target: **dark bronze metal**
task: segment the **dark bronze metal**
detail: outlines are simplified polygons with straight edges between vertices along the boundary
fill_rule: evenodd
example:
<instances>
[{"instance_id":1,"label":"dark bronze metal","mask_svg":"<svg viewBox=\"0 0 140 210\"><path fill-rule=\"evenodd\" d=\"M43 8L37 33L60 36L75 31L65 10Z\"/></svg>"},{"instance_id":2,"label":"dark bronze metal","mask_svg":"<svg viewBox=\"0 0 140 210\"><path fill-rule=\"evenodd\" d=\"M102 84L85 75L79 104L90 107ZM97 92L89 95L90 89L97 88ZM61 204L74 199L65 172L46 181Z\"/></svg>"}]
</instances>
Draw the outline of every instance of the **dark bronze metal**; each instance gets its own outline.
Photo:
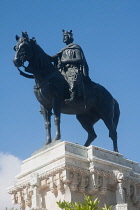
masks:
<instances>
[{"instance_id":1,"label":"dark bronze metal","mask_svg":"<svg viewBox=\"0 0 140 210\"><path fill-rule=\"evenodd\" d=\"M68 114L75 114L82 127L88 132L88 137L85 146L89 146L93 140L97 137L95 132L93 126L99 119L103 120L109 131L109 136L113 141L114 151L118 152L117 141L117 131L116 131L119 119L120 112L118 103L106 89L102 86L90 80L88 73L88 66L83 52L80 46L73 44L73 36L72 31L68 32L63 30L63 40L66 44L66 47L61 50L60 52L53 56L47 55L36 42L35 38L29 39L27 32L23 32L21 37L16 36L17 44L14 48L16 52L15 56L13 61L15 66L19 69L21 75L30 78L34 78L35 80L34 92L37 98L41 105L41 112L44 117L47 134L47 139L46 144L52 143L51 132L51 121L52 109L54 113L54 122L56 126L56 135L54 140L58 140L61 138L60 125L60 117L61 113ZM30 74L23 73L18 67L24 66L25 60L29 62L29 65L24 70Z\"/></svg>"},{"instance_id":2,"label":"dark bronze metal","mask_svg":"<svg viewBox=\"0 0 140 210\"><path fill-rule=\"evenodd\" d=\"M70 98L65 100L66 102L71 103L75 102L75 99L79 96L83 94L84 98L85 108L86 106L86 101L84 83L83 81L86 80L90 80L88 76L88 72L89 70L88 65L85 58L84 54L80 46L76 44L73 44L73 37L72 30L68 31L62 30L63 34L63 41L66 45L66 47L64 48L54 56L51 56L51 61L53 61L54 62L57 69L62 73L69 85L70 97Z\"/></svg>"}]
</instances>

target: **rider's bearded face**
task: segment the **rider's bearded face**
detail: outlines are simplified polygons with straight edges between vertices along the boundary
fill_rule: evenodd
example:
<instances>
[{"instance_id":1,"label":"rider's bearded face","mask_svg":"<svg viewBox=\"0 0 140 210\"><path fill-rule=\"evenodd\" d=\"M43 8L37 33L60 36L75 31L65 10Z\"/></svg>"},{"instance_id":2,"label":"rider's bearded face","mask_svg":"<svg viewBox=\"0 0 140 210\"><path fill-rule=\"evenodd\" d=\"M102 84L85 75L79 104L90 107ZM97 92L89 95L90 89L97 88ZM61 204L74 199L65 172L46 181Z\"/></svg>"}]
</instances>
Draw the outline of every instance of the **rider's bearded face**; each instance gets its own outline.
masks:
<instances>
[{"instance_id":1,"label":"rider's bearded face","mask_svg":"<svg viewBox=\"0 0 140 210\"><path fill-rule=\"evenodd\" d=\"M69 41L69 36L67 35L63 35L63 42L66 43Z\"/></svg>"}]
</instances>

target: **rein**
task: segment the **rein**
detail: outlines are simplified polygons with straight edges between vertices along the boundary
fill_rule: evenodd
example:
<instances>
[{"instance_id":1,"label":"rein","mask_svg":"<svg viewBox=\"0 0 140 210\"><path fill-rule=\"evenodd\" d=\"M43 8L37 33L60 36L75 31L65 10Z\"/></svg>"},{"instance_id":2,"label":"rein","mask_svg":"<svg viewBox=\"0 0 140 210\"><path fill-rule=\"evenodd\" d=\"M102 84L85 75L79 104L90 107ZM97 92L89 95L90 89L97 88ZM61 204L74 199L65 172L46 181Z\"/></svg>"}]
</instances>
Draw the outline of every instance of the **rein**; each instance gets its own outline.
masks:
<instances>
[{"instance_id":1,"label":"rein","mask_svg":"<svg viewBox=\"0 0 140 210\"><path fill-rule=\"evenodd\" d=\"M17 68L20 73L20 75L24 76L25 77L30 79L34 79L34 76L32 75L27 74L20 70L21 69L17 67ZM22 66L23 66L25 70L26 72L26 68L23 64Z\"/></svg>"},{"instance_id":2,"label":"rein","mask_svg":"<svg viewBox=\"0 0 140 210\"><path fill-rule=\"evenodd\" d=\"M35 79L34 76L35 75L32 75L25 73L21 70L20 69L18 66L17 68L20 73L20 75L21 75L27 78L31 79ZM53 75L52 75L50 76L49 76L47 80L46 79L44 83L44 80L41 85L37 84L33 87L38 90L46 85L46 83L48 80L49 79L53 78ZM22 67L24 67L24 68L26 72L27 66L26 68L23 64Z\"/></svg>"}]
</instances>

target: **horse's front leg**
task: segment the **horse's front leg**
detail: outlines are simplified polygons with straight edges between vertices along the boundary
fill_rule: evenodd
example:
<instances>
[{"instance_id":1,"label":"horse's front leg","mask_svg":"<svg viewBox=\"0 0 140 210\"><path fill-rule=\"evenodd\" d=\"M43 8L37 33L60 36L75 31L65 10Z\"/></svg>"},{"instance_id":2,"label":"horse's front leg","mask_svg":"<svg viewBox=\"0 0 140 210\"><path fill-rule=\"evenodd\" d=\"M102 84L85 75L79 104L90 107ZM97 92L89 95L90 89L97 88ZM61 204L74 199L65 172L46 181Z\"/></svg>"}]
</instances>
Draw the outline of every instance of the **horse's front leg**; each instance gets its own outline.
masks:
<instances>
[{"instance_id":1,"label":"horse's front leg","mask_svg":"<svg viewBox=\"0 0 140 210\"><path fill-rule=\"evenodd\" d=\"M56 127L56 134L54 140L59 140L61 138L60 123L60 118L61 114L60 111L60 107L57 102L55 105L54 103L54 110L53 108L54 112L54 123Z\"/></svg>"},{"instance_id":2,"label":"horse's front leg","mask_svg":"<svg viewBox=\"0 0 140 210\"><path fill-rule=\"evenodd\" d=\"M43 115L45 121L45 125L47 136L46 141L46 145L50 143L51 143L52 140L51 135L51 117L52 111L51 113L52 108L45 108L42 104L41 106L41 112Z\"/></svg>"}]
</instances>

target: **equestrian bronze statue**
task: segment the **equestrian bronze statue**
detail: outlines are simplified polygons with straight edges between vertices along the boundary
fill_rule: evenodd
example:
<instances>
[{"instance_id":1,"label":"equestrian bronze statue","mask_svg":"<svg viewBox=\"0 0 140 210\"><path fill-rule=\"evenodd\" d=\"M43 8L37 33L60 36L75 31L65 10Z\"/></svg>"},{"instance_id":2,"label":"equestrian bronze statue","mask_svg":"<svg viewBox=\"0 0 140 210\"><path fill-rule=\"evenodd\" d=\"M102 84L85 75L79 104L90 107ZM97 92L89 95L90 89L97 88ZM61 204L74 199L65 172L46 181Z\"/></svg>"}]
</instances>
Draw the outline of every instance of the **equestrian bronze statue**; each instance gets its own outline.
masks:
<instances>
[{"instance_id":1,"label":"equestrian bronze statue","mask_svg":"<svg viewBox=\"0 0 140 210\"><path fill-rule=\"evenodd\" d=\"M88 137L86 141L84 146L89 146L92 142L97 137L93 127L96 122L100 119L102 119L109 131L109 135L113 142L114 151L118 152L117 139L117 131L116 131L119 119L120 113L119 106L117 102L107 90L102 86L90 80L88 73L88 67L83 51L79 45L73 44L73 40L72 31L68 32L63 30L63 40L66 45L60 52L53 56L46 54L42 49L36 42L34 38L30 39L27 33L23 32L21 37L16 36L17 44L14 48L16 52L13 62L20 72L22 76L35 79L34 92L41 106L41 112L44 117L47 136L46 144L52 143L51 132L51 116L53 110L54 116L54 122L56 126L56 135L54 140L58 140L61 138L60 125L60 117L61 113L66 114L71 114L75 115L82 126L88 133ZM21 71L19 68L23 66L25 71L26 72ZM29 63L27 67L24 66L24 61Z\"/></svg>"}]
</instances>

